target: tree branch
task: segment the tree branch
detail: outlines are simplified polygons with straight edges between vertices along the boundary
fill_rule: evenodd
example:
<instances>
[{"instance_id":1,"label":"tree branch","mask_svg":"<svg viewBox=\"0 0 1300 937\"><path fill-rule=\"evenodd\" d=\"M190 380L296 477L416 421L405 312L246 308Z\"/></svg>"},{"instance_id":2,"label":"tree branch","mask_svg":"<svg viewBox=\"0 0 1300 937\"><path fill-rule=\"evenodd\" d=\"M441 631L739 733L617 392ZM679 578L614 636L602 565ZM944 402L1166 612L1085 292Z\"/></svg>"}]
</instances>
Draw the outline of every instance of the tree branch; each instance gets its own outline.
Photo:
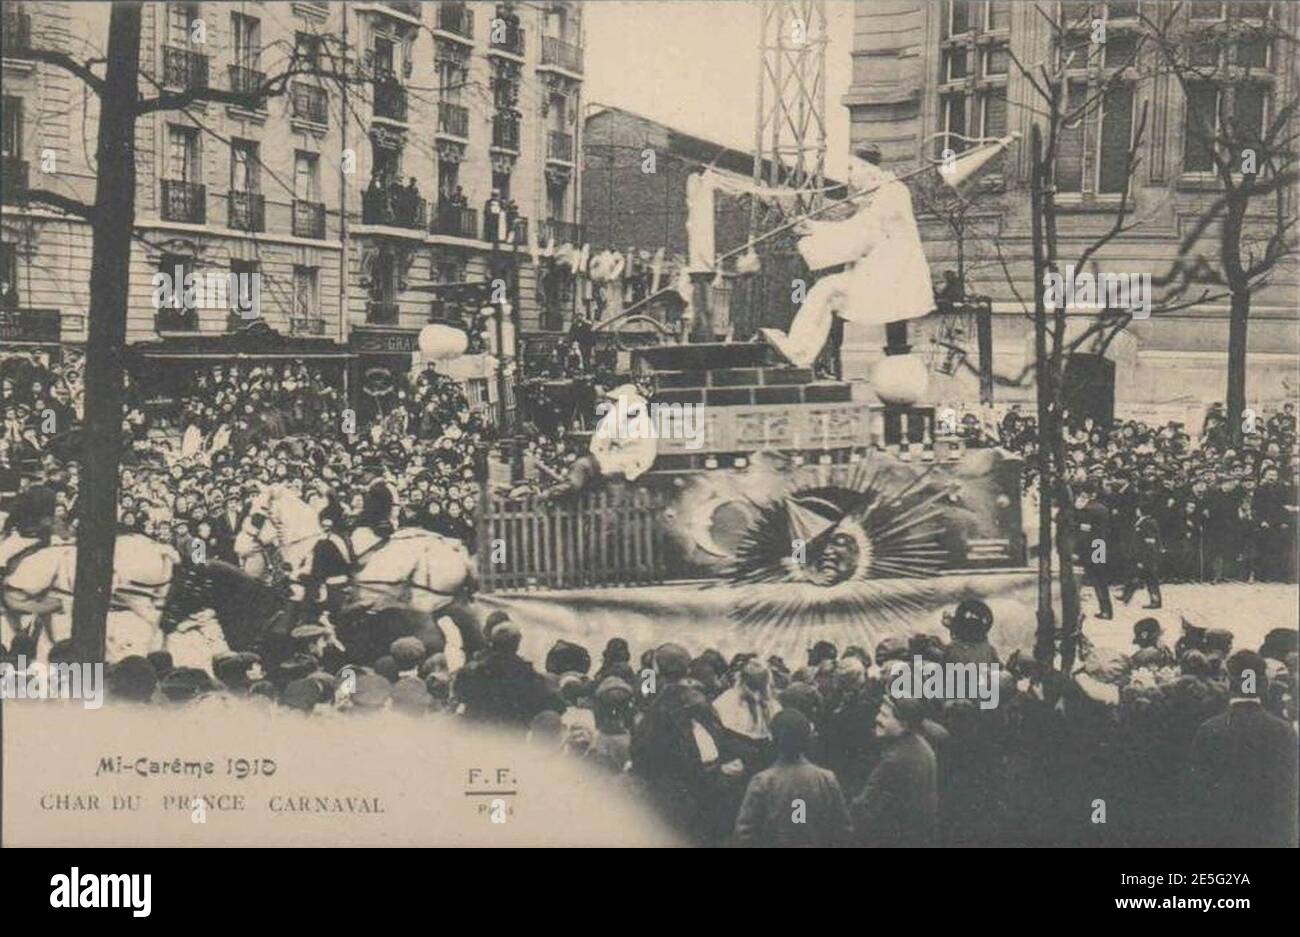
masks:
<instances>
[{"instance_id":1,"label":"tree branch","mask_svg":"<svg viewBox=\"0 0 1300 937\"><path fill-rule=\"evenodd\" d=\"M93 91L98 95L102 96L104 89L104 81L93 72L87 65L78 61L66 53L49 49L37 48L31 48L22 50L22 57L64 69L80 79Z\"/></svg>"}]
</instances>

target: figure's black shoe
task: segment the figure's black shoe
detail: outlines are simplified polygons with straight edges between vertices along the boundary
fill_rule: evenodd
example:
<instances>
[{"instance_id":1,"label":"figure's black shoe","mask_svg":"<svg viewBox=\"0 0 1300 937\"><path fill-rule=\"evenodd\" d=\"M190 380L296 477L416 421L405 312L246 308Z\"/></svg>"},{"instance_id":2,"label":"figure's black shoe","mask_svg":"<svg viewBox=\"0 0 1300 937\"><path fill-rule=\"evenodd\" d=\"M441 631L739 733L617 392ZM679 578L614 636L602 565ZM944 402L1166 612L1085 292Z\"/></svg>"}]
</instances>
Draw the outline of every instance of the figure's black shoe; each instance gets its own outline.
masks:
<instances>
[{"instance_id":1,"label":"figure's black shoe","mask_svg":"<svg viewBox=\"0 0 1300 937\"><path fill-rule=\"evenodd\" d=\"M1157 610L1162 608L1162 605L1159 601L1154 603L1148 603L1141 606L1145 609L1150 610Z\"/></svg>"},{"instance_id":2,"label":"figure's black shoe","mask_svg":"<svg viewBox=\"0 0 1300 937\"><path fill-rule=\"evenodd\" d=\"M1095 617L1099 619L1106 620L1113 620L1113 613L1104 613L1098 612Z\"/></svg>"}]
</instances>

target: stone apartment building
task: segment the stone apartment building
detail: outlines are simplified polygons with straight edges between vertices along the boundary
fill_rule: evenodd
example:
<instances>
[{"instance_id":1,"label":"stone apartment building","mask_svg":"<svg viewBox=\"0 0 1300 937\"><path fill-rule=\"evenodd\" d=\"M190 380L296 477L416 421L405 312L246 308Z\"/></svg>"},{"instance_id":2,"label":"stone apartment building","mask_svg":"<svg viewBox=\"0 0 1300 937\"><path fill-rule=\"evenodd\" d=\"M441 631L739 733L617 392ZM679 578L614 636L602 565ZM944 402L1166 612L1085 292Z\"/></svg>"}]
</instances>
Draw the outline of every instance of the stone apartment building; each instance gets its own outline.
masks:
<instances>
[{"instance_id":1,"label":"stone apartment building","mask_svg":"<svg viewBox=\"0 0 1300 937\"><path fill-rule=\"evenodd\" d=\"M973 199L964 251L968 291L992 296L995 373L1017 377L1032 360L1032 330L998 257L998 248L1021 296L1032 302L1028 145L1034 94L1012 61L1043 62L1052 42L1052 23L1105 23L1105 53L1076 58L1080 67L1068 74L1072 102L1132 57L1136 36L1145 29L1141 16L1160 23L1174 8L1166 1L1009 3L1004 0L883 0L855 5L852 83L842 102L850 109L852 142L876 142L888 167L900 173L938 157L947 144L960 151L962 137L998 137L1020 131L1023 141L1003 155ZM1207 154L1188 131L1188 109L1203 108L1221 122L1233 107L1238 114L1266 118L1296 94L1296 46L1281 40L1274 43L1240 43L1224 52L1226 82L1206 85L1200 97L1188 102L1176 78L1151 67L1154 50L1142 51L1105 103L1065 131L1056 166L1060 258L1067 262L1110 228L1124 186L1128 186L1136 228L1112 240L1094 258L1098 272L1166 274L1178 257L1180 242L1218 194ZM1098 371L1098 393L1114 393L1116 413L1151 419L1188 416L1225 395L1228 330L1227 298L1134 323L1104 352L1108 364ZM1252 297L1249 327L1247 400L1266 407L1296 395L1300 345L1296 265L1286 261ZM1269 21L1295 36L1300 15L1297 3L1183 3L1179 15L1192 26L1226 20L1248 26ZM956 268L958 246L949 226L918 203L918 219L935 279ZM970 405L978 401L976 376L961 368L952 378L932 373L930 399ZM912 328L913 351L934 355L930 339L943 320L931 316ZM880 336L849 334L860 371L878 352ZM1129 179L1124 157L1146 106L1147 118L1136 173ZM997 403L1032 400L1031 378L1018 386L997 386ZM1273 201L1260 199L1246 221L1267 228ZM1211 227L1185 261L1204 251L1214 261L1217 227ZM1296 210L1294 187L1286 194L1291 214ZM969 361L975 361L974 336L969 336Z\"/></svg>"},{"instance_id":2,"label":"stone apartment building","mask_svg":"<svg viewBox=\"0 0 1300 937\"><path fill-rule=\"evenodd\" d=\"M538 293L536 267L549 261L530 245L576 239L583 55L580 5L563 2L243 2L144 3L141 50L142 93L200 86L251 90L295 62L320 61L323 76L294 75L283 94L255 110L211 102L142 116L136 124L137 237L132 256L128 338L135 351L166 369L178 362L242 354L299 355L340 362L356 387L371 371L409 369L419 330L431 317L435 284L507 279L521 332L563 325L566 312L552 295ZM4 4L2 279L17 293L7 301L5 345L63 352L85 342L91 235L86 223L21 197L23 188L44 189L93 202L97 99L75 75L24 56L25 48L54 47L81 61L103 57L111 4L48 1ZM154 308L152 276L177 267L200 274L259 273L261 322L270 327L248 334L249 318L230 308ZM484 214L494 193L511 214Z\"/></svg>"}]
</instances>

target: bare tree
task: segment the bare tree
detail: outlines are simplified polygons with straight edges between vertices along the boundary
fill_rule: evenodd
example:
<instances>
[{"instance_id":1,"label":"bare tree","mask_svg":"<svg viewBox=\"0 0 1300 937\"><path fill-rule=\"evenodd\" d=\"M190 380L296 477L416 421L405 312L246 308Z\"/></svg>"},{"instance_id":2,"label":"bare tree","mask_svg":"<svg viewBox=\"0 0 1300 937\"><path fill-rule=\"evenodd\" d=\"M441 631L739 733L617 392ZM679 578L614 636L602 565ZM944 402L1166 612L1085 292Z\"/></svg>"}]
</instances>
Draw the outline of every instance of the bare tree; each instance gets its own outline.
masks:
<instances>
[{"instance_id":1,"label":"bare tree","mask_svg":"<svg viewBox=\"0 0 1300 937\"><path fill-rule=\"evenodd\" d=\"M1030 183L1034 292L1029 303L1022 297L1006 263L999 253L1010 288L1032 320L1034 329L1034 359L1021 375L1001 381L1018 384L1032 372L1036 394L1037 444L1033 456L1039 499L1038 524L1038 575L1036 659L1050 667L1058 651L1062 670L1072 668L1082 615L1079 584L1073 568L1077 526L1072 499L1072 470L1068 460L1065 410L1071 394L1066 375L1069 358L1079 351L1102 355L1133 318L1133 309L1103 306L1072 335L1066 303L1047 301L1048 276L1060 276L1063 267L1083 271L1112 240L1146 223L1144 218L1131 217L1131 179L1135 176L1148 120L1145 104L1133 124L1120 178L1130 180L1118 194L1110 227L1084 247L1072 264L1062 264L1057 222L1058 160L1066 133L1084 120L1096 121L1109 100L1150 74L1142 70L1147 30L1124 34L1122 43L1108 49L1104 23L1093 20L1087 5L1074 17L1036 5L1035 11L1047 22L1050 36L1044 61L1025 64L1011 53L1013 64L1032 92L1026 108L1032 114ZM1150 314L1166 313L1206 299L1204 295L1185 303L1182 295L1152 296ZM1052 550L1056 553L1062 627L1058 630L1052 583Z\"/></svg>"},{"instance_id":2,"label":"bare tree","mask_svg":"<svg viewBox=\"0 0 1300 937\"><path fill-rule=\"evenodd\" d=\"M1144 18L1163 69L1178 81L1186 101L1189 144L1182 169L1205 174L1218 191L1214 201L1181 241L1178 261L1165 279L1184 290L1194 278L1226 286L1230 301L1226 409L1233 444L1240 444L1245 423L1247 339L1252 294L1264 285L1282 260L1295 253L1297 213L1293 187L1299 177L1293 123L1299 101L1293 99L1278 106L1271 93L1269 60L1297 41L1269 13L1269 3L1228 4L1226 18L1199 20L1184 14L1181 3L1161 21ZM1209 229L1218 224L1217 238Z\"/></svg>"},{"instance_id":3,"label":"bare tree","mask_svg":"<svg viewBox=\"0 0 1300 937\"><path fill-rule=\"evenodd\" d=\"M250 88L239 91L210 87L204 82L176 90L141 67L141 3L121 1L111 6L106 58L83 61L63 51L42 47L38 38L22 53L26 58L59 68L78 78L99 101L96 193L93 205L43 187L14 193L21 201L47 205L88 221L92 229L92 257L85 379L84 430L82 442L75 592L73 606L73 637L82 660L103 660L106 619L111 597L122 433L127 312L129 303L129 269L135 221L136 180L136 120L153 112L181 110L202 102L225 103L253 110L286 93L294 76L310 76L355 83L373 80L348 63L345 46L335 37L321 35L317 55L285 43L280 67Z\"/></svg>"}]
</instances>

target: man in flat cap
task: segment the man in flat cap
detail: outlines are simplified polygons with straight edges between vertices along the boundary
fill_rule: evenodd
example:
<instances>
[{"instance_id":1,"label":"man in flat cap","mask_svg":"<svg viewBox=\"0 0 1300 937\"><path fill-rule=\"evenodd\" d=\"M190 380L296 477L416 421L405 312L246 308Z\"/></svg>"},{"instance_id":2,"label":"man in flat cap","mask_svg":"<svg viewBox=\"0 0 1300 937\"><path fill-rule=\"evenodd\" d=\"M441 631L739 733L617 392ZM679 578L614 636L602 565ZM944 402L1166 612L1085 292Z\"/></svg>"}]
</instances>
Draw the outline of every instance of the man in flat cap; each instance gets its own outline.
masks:
<instances>
[{"instance_id":1,"label":"man in flat cap","mask_svg":"<svg viewBox=\"0 0 1300 937\"><path fill-rule=\"evenodd\" d=\"M735 824L736 845L774 847L801 846L824 847L850 845L852 824L842 791L834 773L811 763L806 756L812 733L811 723L802 712L792 709L779 712L772 718L771 731L778 755L775 764L755 775L748 784Z\"/></svg>"},{"instance_id":2,"label":"man in flat cap","mask_svg":"<svg viewBox=\"0 0 1300 937\"><path fill-rule=\"evenodd\" d=\"M863 789L852 801L852 816L859 844L866 846L925 846L933 842L938 810L937 783L937 763L934 751L921 734L924 712L921 701L902 697L886 696L876 720L875 728L883 747L880 761L872 771Z\"/></svg>"}]
</instances>

